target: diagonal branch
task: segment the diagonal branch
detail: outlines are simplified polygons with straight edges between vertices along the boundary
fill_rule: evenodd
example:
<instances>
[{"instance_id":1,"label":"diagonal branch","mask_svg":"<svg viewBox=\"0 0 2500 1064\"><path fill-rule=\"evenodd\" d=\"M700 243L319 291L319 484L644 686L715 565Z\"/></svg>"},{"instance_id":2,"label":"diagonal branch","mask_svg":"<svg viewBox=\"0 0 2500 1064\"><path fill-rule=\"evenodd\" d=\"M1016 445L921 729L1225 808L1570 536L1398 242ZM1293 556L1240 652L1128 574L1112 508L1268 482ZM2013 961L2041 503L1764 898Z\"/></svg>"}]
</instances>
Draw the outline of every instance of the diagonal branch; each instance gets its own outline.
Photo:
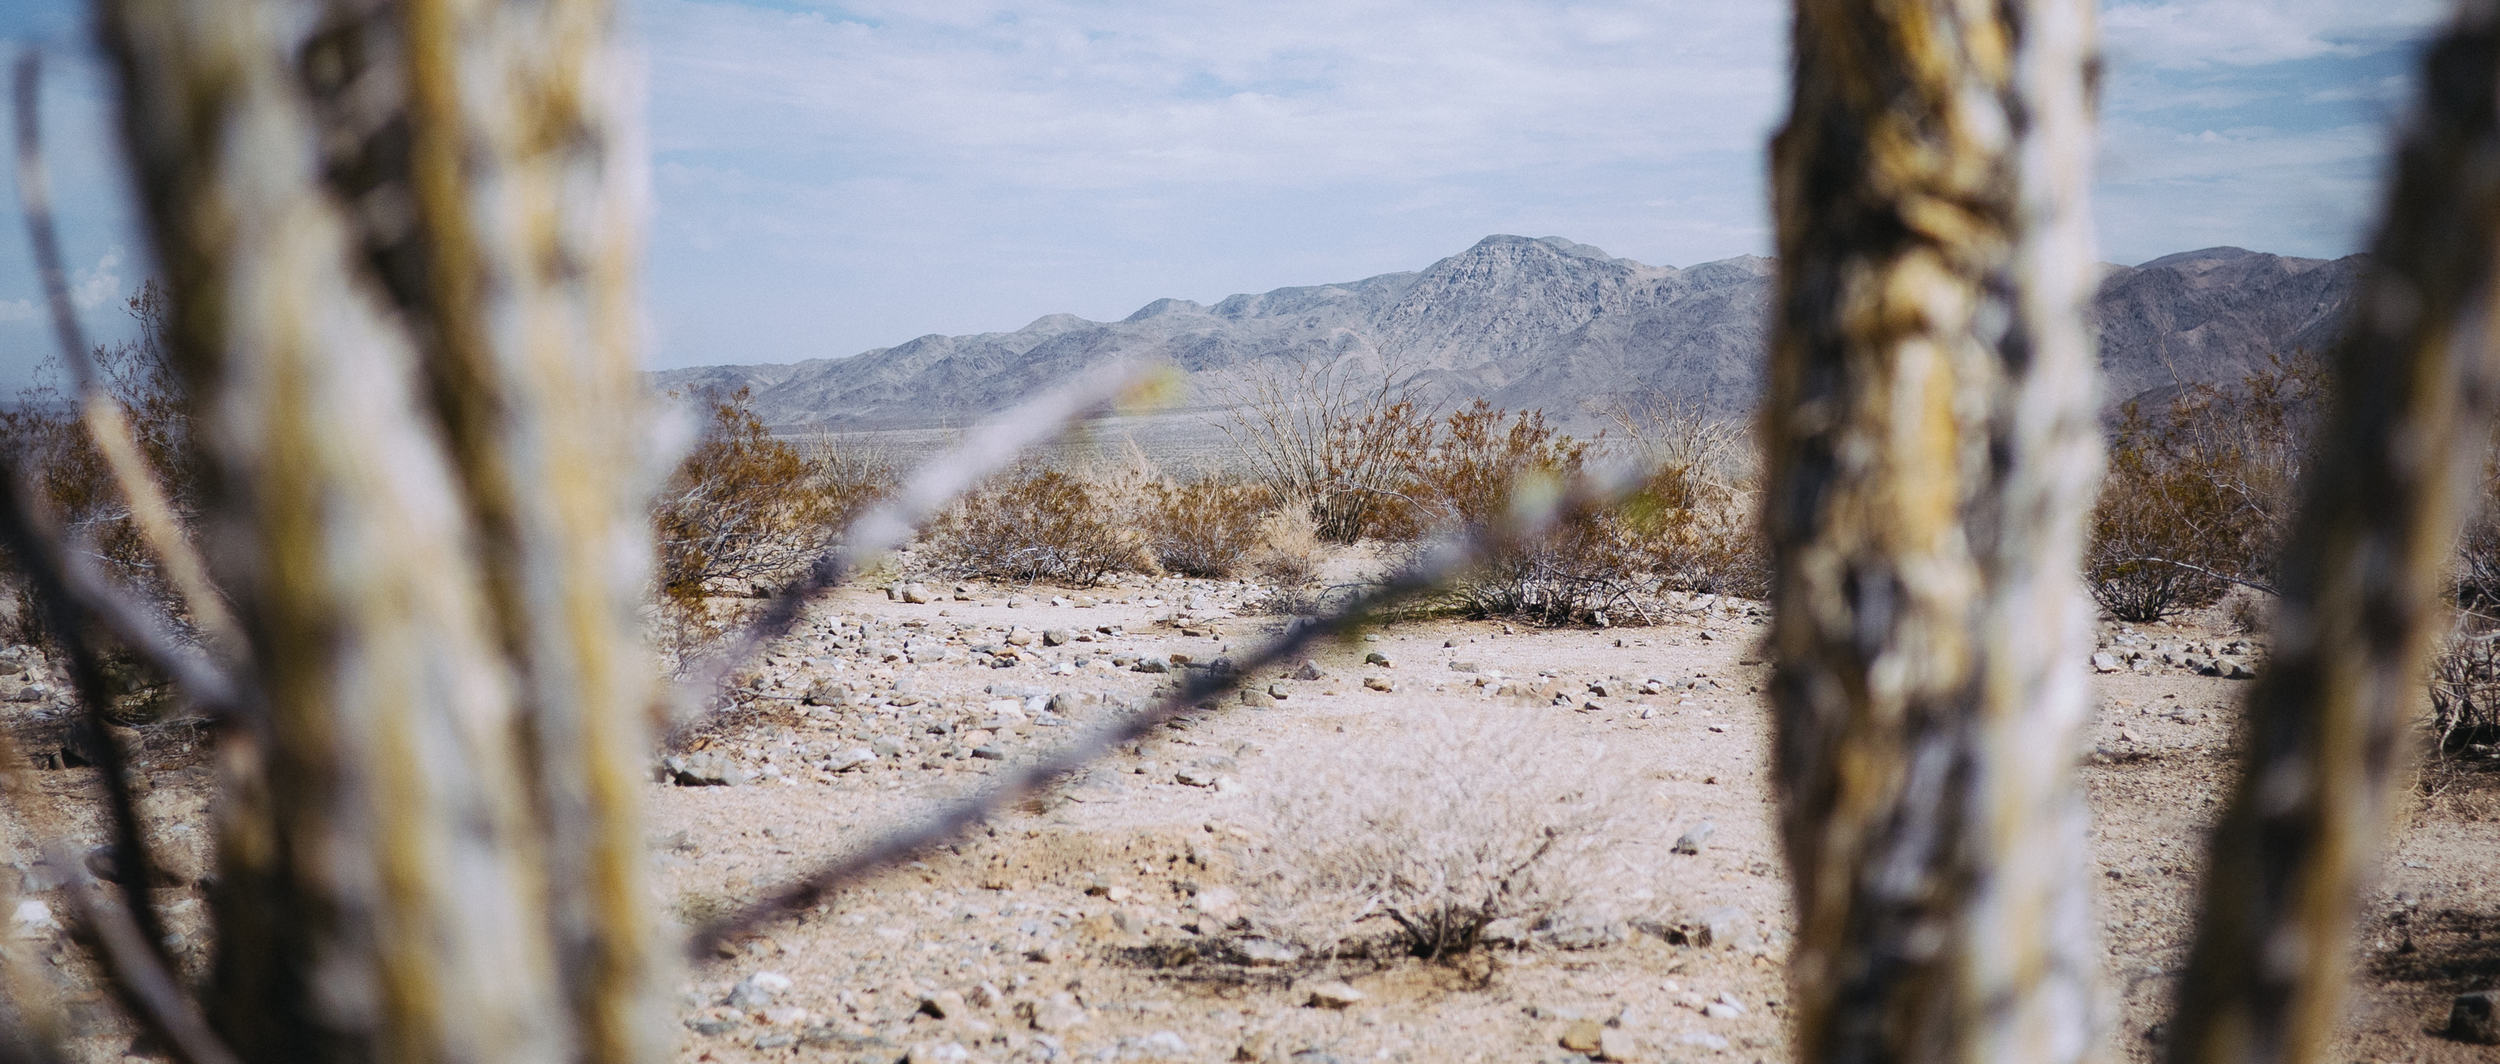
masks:
<instances>
[{"instance_id":1,"label":"diagonal branch","mask_svg":"<svg viewBox=\"0 0 2500 1064\"><path fill-rule=\"evenodd\" d=\"M1451 577L1506 548L1543 536L1559 515L1578 507L1610 505L1642 482L1627 471L1584 476L1542 498L1522 497L1506 521L1439 542L1416 560L1330 614L1298 622L1242 659L1231 671L1197 670L1147 708L1092 732L1044 759L1008 770L989 788L941 809L920 823L890 833L854 852L823 865L733 913L697 930L690 940L690 956L704 957L720 944L767 923L806 910L845 887L961 835L1020 800L1047 787L1125 744L1147 738L1156 728L1192 713L1202 704L1238 686L1247 675L1297 658L1313 645L1357 632L1380 610L1437 589Z\"/></svg>"}]
</instances>

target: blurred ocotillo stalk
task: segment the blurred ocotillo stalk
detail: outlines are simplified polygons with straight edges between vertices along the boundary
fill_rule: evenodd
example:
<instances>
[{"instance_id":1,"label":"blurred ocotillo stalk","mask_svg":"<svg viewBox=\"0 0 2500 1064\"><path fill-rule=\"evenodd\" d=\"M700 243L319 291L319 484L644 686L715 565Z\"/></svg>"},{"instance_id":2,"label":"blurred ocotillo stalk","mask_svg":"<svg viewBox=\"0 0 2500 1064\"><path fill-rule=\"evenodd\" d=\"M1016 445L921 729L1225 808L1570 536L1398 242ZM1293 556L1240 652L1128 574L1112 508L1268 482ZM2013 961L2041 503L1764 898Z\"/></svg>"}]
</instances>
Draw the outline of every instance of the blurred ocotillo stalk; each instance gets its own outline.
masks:
<instances>
[{"instance_id":1,"label":"blurred ocotillo stalk","mask_svg":"<svg viewBox=\"0 0 2500 1064\"><path fill-rule=\"evenodd\" d=\"M195 411L211 480L201 519L213 577L231 596L246 655L244 703L259 721L225 740L210 1019L243 1059L649 1060L662 1051L659 994L673 962L641 879L637 800L654 689L634 618L650 552L631 480L639 152L621 118L611 10L598 0L479 4L441 0L327 0L303 11L265 2L102 0L101 25L119 74L125 141L172 306L167 339Z\"/></svg>"},{"instance_id":2,"label":"blurred ocotillo stalk","mask_svg":"<svg viewBox=\"0 0 2500 1064\"><path fill-rule=\"evenodd\" d=\"M2203 1064L2311 1061L2325 1055L2344 1002L2349 937L2361 883L2379 858L2378 836L2388 828L2390 788L2408 748L2406 729L2421 696L2423 664L2440 611L2439 587L2484 464L2500 373L2493 308L2500 291L2493 251L2500 236L2500 8L2474 2L2426 54L2418 104L2399 146L2385 213L2351 323L2332 360L2335 389L2283 559L2271 657L2248 697L2242 774L2214 832L2196 938L2171 1025L2170 1060Z\"/></svg>"},{"instance_id":3,"label":"blurred ocotillo stalk","mask_svg":"<svg viewBox=\"0 0 2500 1064\"><path fill-rule=\"evenodd\" d=\"M1773 554L1775 766L1799 926L1792 964L1800 1060L1921 1062L2076 1061L2093 1051L2096 963L2084 873L2082 809L2071 764L2085 709L2089 611L2077 578L2083 520L2098 473L2094 364L2080 313L2094 273L2085 194L2091 157L2093 26L2090 1L1798 0L1794 30L1793 110L1772 151L1780 271L1764 432L1768 477L1763 522Z\"/></svg>"}]
</instances>

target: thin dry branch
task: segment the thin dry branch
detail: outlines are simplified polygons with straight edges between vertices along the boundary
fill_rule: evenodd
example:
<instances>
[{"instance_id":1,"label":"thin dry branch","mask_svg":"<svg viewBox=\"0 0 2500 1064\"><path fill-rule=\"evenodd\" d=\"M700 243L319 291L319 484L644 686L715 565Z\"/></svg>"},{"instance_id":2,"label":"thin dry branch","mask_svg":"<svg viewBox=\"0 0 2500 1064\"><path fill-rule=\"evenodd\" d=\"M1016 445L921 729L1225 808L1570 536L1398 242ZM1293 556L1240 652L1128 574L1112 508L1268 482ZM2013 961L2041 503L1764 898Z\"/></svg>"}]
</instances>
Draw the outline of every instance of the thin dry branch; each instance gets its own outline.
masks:
<instances>
[{"instance_id":1,"label":"thin dry branch","mask_svg":"<svg viewBox=\"0 0 2500 1064\"><path fill-rule=\"evenodd\" d=\"M202 1012L155 947L160 940L152 938L124 910L98 902L87 882L73 883L67 892L73 902L75 920L104 966L112 984L136 1018L183 1064L239 1064L239 1059L210 1028ZM54 864L75 869L66 850L57 847L51 857Z\"/></svg>"},{"instance_id":2,"label":"thin dry branch","mask_svg":"<svg viewBox=\"0 0 2500 1064\"><path fill-rule=\"evenodd\" d=\"M1617 503L1641 480L1621 468L1583 476L1541 498L1525 497L1501 525L1477 528L1434 544L1416 560L1330 614L1296 622L1281 635L1252 651L1229 671L1197 670L1145 709L1088 734L1047 758L1006 771L993 786L818 868L696 931L689 940L689 955L701 959L726 942L766 924L809 909L848 885L960 836L1021 799L1039 791L1125 744L1147 738L1158 727L1187 715L1211 699L1235 688L1250 674L1289 661L1319 642L1355 633L1380 610L1434 590L1471 565L1547 533L1559 513Z\"/></svg>"}]
</instances>

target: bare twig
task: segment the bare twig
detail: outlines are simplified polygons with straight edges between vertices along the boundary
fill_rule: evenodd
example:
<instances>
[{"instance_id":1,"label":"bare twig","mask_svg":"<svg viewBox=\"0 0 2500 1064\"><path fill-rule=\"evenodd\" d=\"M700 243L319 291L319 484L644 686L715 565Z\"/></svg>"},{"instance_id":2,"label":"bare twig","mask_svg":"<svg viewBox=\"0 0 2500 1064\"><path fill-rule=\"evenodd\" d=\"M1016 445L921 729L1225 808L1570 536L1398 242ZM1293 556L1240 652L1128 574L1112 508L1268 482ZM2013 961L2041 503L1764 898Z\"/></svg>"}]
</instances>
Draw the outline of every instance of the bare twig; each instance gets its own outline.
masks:
<instances>
[{"instance_id":1,"label":"bare twig","mask_svg":"<svg viewBox=\"0 0 2500 1064\"><path fill-rule=\"evenodd\" d=\"M1001 810L1071 774L1122 745L1139 740L1240 684L1244 677L1295 658L1317 643L1356 632L1379 610L1437 588L1451 576L1506 547L1541 536L1557 515L1577 505L1603 505L1619 499L1639 478L1618 474L1583 476L1545 503L1501 526L1480 528L1435 544L1413 562L1330 614L1296 623L1225 671L1197 670L1147 708L1087 734L1065 748L1038 761L1006 771L994 785L820 867L699 930L690 938L690 955L702 958L724 943L759 926L812 907L844 887L967 832Z\"/></svg>"},{"instance_id":2,"label":"bare twig","mask_svg":"<svg viewBox=\"0 0 2500 1064\"><path fill-rule=\"evenodd\" d=\"M2160 556L2137 555L2105 559L2100 564L2106 565L2135 564L2159 564L2198 574L2230 584L2248 588L2269 595L2278 596L2282 593L2274 586L2264 582L2237 576L2205 566Z\"/></svg>"},{"instance_id":3,"label":"bare twig","mask_svg":"<svg viewBox=\"0 0 2500 1064\"><path fill-rule=\"evenodd\" d=\"M239 1064L238 1058L210 1028L196 1003L187 996L179 980L157 950L162 946L119 908L97 902L88 883L75 881L66 892L72 900L77 921L133 1015L183 1064ZM52 863L75 869L66 851L56 848Z\"/></svg>"},{"instance_id":4,"label":"bare twig","mask_svg":"<svg viewBox=\"0 0 2500 1064\"><path fill-rule=\"evenodd\" d=\"M1029 448L1058 436L1082 420L1114 408L1164 381L1165 376L1141 364L1113 366L1029 401L979 427L954 450L930 461L903 481L894 497L850 522L836 545L820 554L804 574L777 591L748 626L716 652L688 670L676 689L671 720L682 724L698 718L728 674L770 644L788 634L817 596L837 585L865 561L903 545L918 527L984 478L1012 464Z\"/></svg>"}]
</instances>

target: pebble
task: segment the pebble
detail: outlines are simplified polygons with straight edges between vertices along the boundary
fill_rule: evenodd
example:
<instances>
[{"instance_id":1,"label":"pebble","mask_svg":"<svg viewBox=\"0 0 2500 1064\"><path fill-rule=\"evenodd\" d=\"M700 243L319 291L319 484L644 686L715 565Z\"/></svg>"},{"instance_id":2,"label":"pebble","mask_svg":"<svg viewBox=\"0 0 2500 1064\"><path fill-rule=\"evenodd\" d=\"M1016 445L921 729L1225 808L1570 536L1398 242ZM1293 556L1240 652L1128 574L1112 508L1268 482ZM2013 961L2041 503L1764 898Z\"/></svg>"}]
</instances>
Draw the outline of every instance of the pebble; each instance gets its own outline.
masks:
<instances>
[{"instance_id":1,"label":"pebble","mask_svg":"<svg viewBox=\"0 0 2500 1064\"><path fill-rule=\"evenodd\" d=\"M737 786L747 783L751 777L726 756L715 751L703 751L685 755L671 755L661 760L662 775L669 781L681 786Z\"/></svg>"},{"instance_id":2,"label":"pebble","mask_svg":"<svg viewBox=\"0 0 2500 1064\"><path fill-rule=\"evenodd\" d=\"M1597 1048L1597 1056L1603 1060L1619 1062L1636 1060L1639 1056L1638 1047L1628 1032L1618 1028L1608 1028L1600 1032Z\"/></svg>"},{"instance_id":3,"label":"pebble","mask_svg":"<svg viewBox=\"0 0 2500 1064\"><path fill-rule=\"evenodd\" d=\"M1048 1034L1064 1033L1086 1023L1090 1017L1086 1009L1076 1001L1072 994L1060 992L1038 1001L1030 1002L1020 1009L1033 1029Z\"/></svg>"},{"instance_id":4,"label":"pebble","mask_svg":"<svg viewBox=\"0 0 2500 1064\"><path fill-rule=\"evenodd\" d=\"M1329 981L1312 986L1309 991L1308 1001L1310 1006L1337 1009L1345 1009L1366 999L1365 993L1342 981Z\"/></svg>"},{"instance_id":5,"label":"pebble","mask_svg":"<svg viewBox=\"0 0 2500 1064\"><path fill-rule=\"evenodd\" d=\"M1577 1052L1586 1053L1595 1053L1599 1048L1605 1029L1600 1021L1585 1018L1573 1021L1566 1026L1559 1040L1560 1047Z\"/></svg>"},{"instance_id":6,"label":"pebble","mask_svg":"<svg viewBox=\"0 0 2500 1064\"><path fill-rule=\"evenodd\" d=\"M1367 652L1364 659L1366 664L1376 665L1384 667L1393 667L1390 659L1383 653L1377 651Z\"/></svg>"},{"instance_id":7,"label":"pebble","mask_svg":"<svg viewBox=\"0 0 2500 1064\"><path fill-rule=\"evenodd\" d=\"M1708 820L1703 820L1686 831L1676 840L1671 849L1673 853L1681 855L1697 855L1716 830L1715 822Z\"/></svg>"},{"instance_id":8,"label":"pebble","mask_svg":"<svg viewBox=\"0 0 2500 1064\"><path fill-rule=\"evenodd\" d=\"M1390 692L1394 690L1393 682L1384 677L1374 676L1368 676L1363 679L1362 683L1365 689L1381 692Z\"/></svg>"},{"instance_id":9,"label":"pebble","mask_svg":"<svg viewBox=\"0 0 2500 1064\"><path fill-rule=\"evenodd\" d=\"M788 977L772 971L760 971L752 974L737 984L721 1002L743 1012L752 1012L765 1008L781 994L792 988L792 982Z\"/></svg>"},{"instance_id":10,"label":"pebble","mask_svg":"<svg viewBox=\"0 0 2500 1064\"><path fill-rule=\"evenodd\" d=\"M1305 681L1317 681L1325 678L1328 674L1314 661L1306 658L1290 675L1293 679Z\"/></svg>"}]
</instances>

